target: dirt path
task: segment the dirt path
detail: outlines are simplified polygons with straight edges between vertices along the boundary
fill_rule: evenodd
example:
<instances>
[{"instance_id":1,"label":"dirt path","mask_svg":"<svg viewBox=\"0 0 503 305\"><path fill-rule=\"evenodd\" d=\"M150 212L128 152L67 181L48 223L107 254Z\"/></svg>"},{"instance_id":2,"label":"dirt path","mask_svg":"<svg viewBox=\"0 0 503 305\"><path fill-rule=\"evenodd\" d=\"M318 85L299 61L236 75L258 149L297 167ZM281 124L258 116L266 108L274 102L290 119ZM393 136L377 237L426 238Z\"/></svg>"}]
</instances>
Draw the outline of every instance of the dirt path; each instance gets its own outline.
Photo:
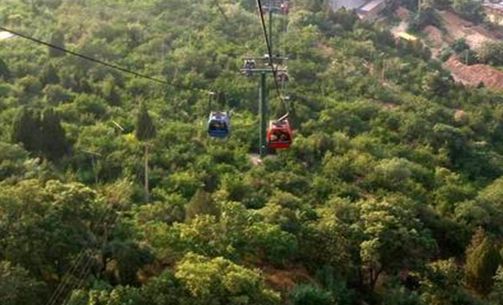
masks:
<instances>
[{"instance_id":1,"label":"dirt path","mask_svg":"<svg viewBox=\"0 0 503 305\"><path fill-rule=\"evenodd\" d=\"M390 30L392 34L396 37L397 37L399 33L404 32L406 32L408 25L407 21L409 18L410 12L406 9L402 7L399 7L395 12L395 14L401 21L399 25L395 27L394 27Z\"/></svg>"},{"instance_id":2,"label":"dirt path","mask_svg":"<svg viewBox=\"0 0 503 305\"><path fill-rule=\"evenodd\" d=\"M396 37L398 37L399 34L407 31L408 23L404 21L401 21L399 25L391 29L391 33Z\"/></svg>"},{"instance_id":3,"label":"dirt path","mask_svg":"<svg viewBox=\"0 0 503 305\"><path fill-rule=\"evenodd\" d=\"M444 35L441 30L434 26L429 25L428 24L423 31L426 35L426 41L427 45L431 48L433 58L437 58L440 56L442 49L448 46L448 44L444 39Z\"/></svg>"}]
</instances>

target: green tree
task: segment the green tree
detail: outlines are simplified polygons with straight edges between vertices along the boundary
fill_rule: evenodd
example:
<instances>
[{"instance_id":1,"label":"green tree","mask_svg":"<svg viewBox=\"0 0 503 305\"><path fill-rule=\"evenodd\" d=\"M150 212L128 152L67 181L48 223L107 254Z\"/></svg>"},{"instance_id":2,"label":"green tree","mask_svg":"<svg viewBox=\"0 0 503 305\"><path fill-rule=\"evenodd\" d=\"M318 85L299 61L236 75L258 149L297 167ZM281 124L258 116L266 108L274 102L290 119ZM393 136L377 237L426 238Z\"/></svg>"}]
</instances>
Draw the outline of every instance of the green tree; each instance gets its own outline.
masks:
<instances>
[{"instance_id":1,"label":"green tree","mask_svg":"<svg viewBox=\"0 0 503 305\"><path fill-rule=\"evenodd\" d=\"M11 73L6 63L0 58L0 78L4 80L6 80L10 78L11 77Z\"/></svg>"},{"instance_id":2,"label":"green tree","mask_svg":"<svg viewBox=\"0 0 503 305\"><path fill-rule=\"evenodd\" d=\"M108 101L110 105L117 106L121 105L121 97L118 91L114 78L110 77L105 80L103 84L102 90L103 98Z\"/></svg>"},{"instance_id":3,"label":"green tree","mask_svg":"<svg viewBox=\"0 0 503 305\"><path fill-rule=\"evenodd\" d=\"M435 203L441 213L446 214L452 214L459 203L465 200L471 199L476 195L474 187L463 180L461 176L452 172L445 168L435 168L435 183L437 187L433 194L435 199Z\"/></svg>"},{"instance_id":4,"label":"green tree","mask_svg":"<svg viewBox=\"0 0 503 305\"><path fill-rule=\"evenodd\" d=\"M240 304L259 305L267 305L280 304L280 300L279 295L266 288L265 284L258 272L237 265L230 261L220 257L212 259L195 254L189 253L181 260L177 266L175 276L189 290L191 303L195 305L216 304L223 304L236 305Z\"/></svg>"},{"instance_id":5,"label":"green tree","mask_svg":"<svg viewBox=\"0 0 503 305\"><path fill-rule=\"evenodd\" d=\"M39 116L35 112L30 109L26 107L22 107L14 119L11 137L12 142L17 143L22 143L25 149L30 152L34 154L40 153L42 149L41 134L41 130Z\"/></svg>"},{"instance_id":6,"label":"green tree","mask_svg":"<svg viewBox=\"0 0 503 305\"><path fill-rule=\"evenodd\" d=\"M431 94L429 96L446 96L449 92L450 87L451 85L449 77L441 74L440 72L436 71L437 72L426 74L422 81L422 89Z\"/></svg>"},{"instance_id":7,"label":"green tree","mask_svg":"<svg viewBox=\"0 0 503 305\"><path fill-rule=\"evenodd\" d=\"M47 291L44 283L36 280L30 276L29 272L20 266L16 266L7 261L0 261L0 300L2 301L2 305L20 305L31 304L36 305L43 304L44 298L46 295Z\"/></svg>"},{"instance_id":8,"label":"green tree","mask_svg":"<svg viewBox=\"0 0 503 305\"><path fill-rule=\"evenodd\" d=\"M428 231L423 228L415 213L414 203L409 199L402 197L391 197L379 202L371 201L361 203L361 215L364 239L360 246L360 253L362 261L362 267L369 286L372 290L383 271L389 274L395 274L404 269L413 269L423 264L436 248L436 243L431 237Z\"/></svg>"},{"instance_id":9,"label":"green tree","mask_svg":"<svg viewBox=\"0 0 503 305\"><path fill-rule=\"evenodd\" d=\"M44 87L43 91L46 100L48 104L53 105L55 106L60 104L61 103L69 101L72 97L72 96L69 91L64 88L60 85L56 84L51 84Z\"/></svg>"},{"instance_id":10,"label":"green tree","mask_svg":"<svg viewBox=\"0 0 503 305\"><path fill-rule=\"evenodd\" d=\"M493 240L487 236L483 229L478 229L473 236L470 244L466 251L465 277L468 285L473 289L482 295L486 295L490 292L493 285L495 275L499 265L501 258Z\"/></svg>"},{"instance_id":11,"label":"green tree","mask_svg":"<svg viewBox=\"0 0 503 305\"><path fill-rule=\"evenodd\" d=\"M139 247L138 245L131 241L126 241L114 240L106 245L103 252L103 260L107 262L106 273L111 283L117 285L117 284L126 285L137 285L139 284L137 276L139 270L147 264L152 262L153 260L152 254L147 249Z\"/></svg>"},{"instance_id":12,"label":"green tree","mask_svg":"<svg viewBox=\"0 0 503 305\"><path fill-rule=\"evenodd\" d=\"M453 0L452 6L455 11L462 16L474 22L479 23L483 21L485 17L484 10L482 6L482 2L470 0Z\"/></svg>"},{"instance_id":13,"label":"green tree","mask_svg":"<svg viewBox=\"0 0 503 305\"><path fill-rule=\"evenodd\" d=\"M79 252L83 249L94 247L98 233L95 229L100 220L97 215L100 210L100 203L95 192L81 184L73 183L66 184L52 180L45 182L27 179L11 186L3 186L0 195L0 231L2 235L0 242L0 257L4 258L27 269L36 278L52 278L57 279L68 270Z\"/></svg>"},{"instance_id":14,"label":"green tree","mask_svg":"<svg viewBox=\"0 0 503 305\"><path fill-rule=\"evenodd\" d=\"M65 155L69 153L70 149L70 145L66 137L66 133L61 124L61 121L58 113L56 113L52 108L47 108L42 114L40 123L40 127L42 138L41 137L42 144L41 142L42 151L45 157L52 161L56 161Z\"/></svg>"},{"instance_id":15,"label":"green tree","mask_svg":"<svg viewBox=\"0 0 503 305\"><path fill-rule=\"evenodd\" d=\"M454 41L451 46L452 50L458 54L466 50L470 50L470 46L466 43L466 39L465 38L461 38Z\"/></svg>"},{"instance_id":16,"label":"green tree","mask_svg":"<svg viewBox=\"0 0 503 305\"><path fill-rule=\"evenodd\" d=\"M503 42L495 41L488 41L483 44L478 50L478 56L481 62L488 64L495 65L499 65L503 64Z\"/></svg>"},{"instance_id":17,"label":"green tree","mask_svg":"<svg viewBox=\"0 0 503 305\"><path fill-rule=\"evenodd\" d=\"M174 275L171 271L166 271L157 277L150 280L142 288L142 293L147 301L147 305L177 305L181 304L183 299L187 298L187 292L184 288L180 282Z\"/></svg>"},{"instance_id":18,"label":"green tree","mask_svg":"<svg viewBox=\"0 0 503 305\"><path fill-rule=\"evenodd\" d=\"M30 75L27 76L22 78L18 80L17 84L21 90L21 97L25 99L27 102L31 102L31 98L37 96L41 93L42 89L43 88L41 83L38 78Z\"/></svg>"},{"instance_id":19,"label":"green tree","mask_svg":"<svg viewBox=\"0 0 503 305\"><path fill-rule=\"evenodd\" d=\"M479 196L478 196L481 200L489 202L494 205L497 209L502 209L503 207L503 177L502 177L495 180L490 184L480 191Z\"/></svg>"},{"instance_id":20,"label":"green tree","mask_svg":"<svg viewBox=\"0 0 503 305\"><path fill-rule=\"evenodd\" d=\"M20 145L0 142L0 180L4 181L19 179L23 177L26 173L27 167L25 163L28 159L28 155L27 151L23 149Z\"/></svg>"},{"instance_id":21,"label":"green tree","mask_svg":"<svg viewBox=\"0 0 503 305\"><path fill-rule=\"evenodd\" d=\"M210 194L202 190L198 190L196 193L185 207L186 220L192 220L198 215L204 214L217 216L218 212L218 209L215 204L215 203L212 199Z\"/></svg>"},{"instance_id":22,"label":"green tree","mask_svg":"<svg viewBox=\"0 0 503 305\"><path fill-rule=\"evenodd\" d=\"M329 292L312 285L300 285L295 287L295 288L291 293L291 301L293 305L330 305L334 304L333 295Z\"/></svg>"},{"instance_id":23,"label":"green tree","mask_svg":"<svg viewBox=\"0 0 503 305\"><path fill-rule=\"evenodd\" d=\"M496 274L493 279L494 279L494 284L490 295L489 296L490 300L492 301L494 305L503 305L503 266L500 266L497 271Z\"/></svg>"},{"instance_id":24,"label":"green tree","mask_svg":"<svg viewBox=\"0 0 503 305\"><path fill-rule=\"evenodd\" d=\"M328 202L326 207L317 209L318 218L314 221L303 228L302 237L299 242L305 264L313 268L319 268L324 265L331 266L340 275L344 277L348 275L354 270L356 261L358 242L357 236L361 235L361 229L351 225L359 220L359 212L358 207L346 199L334 198Z\"/></svg>"},{"instance_id":25,"label":"green tree","mask_svg":"<svg viewBox=\"0 0 503 305\"><path fill-rule=\"evenodd\" d=\"M388 288L382 298L387 305L424 305L416 291L412 291L402 286L397 286L399 287L394 287Z\"/></svg>"},{"instance_id":26,"label":"green tree","mask_svg":"<svg viewBox=\"0 0 503 305\"><path fill-rule=\"evenodd\" d=\"M284 231L277 225L273 225L265 223L254 223L246 232L249 245L252 249L254 249L259 256L263 256L273 263L281 265L287 264L287 261L294 257L297 252L298 246L297 240L294 235Z\"/></svg>"},{"instance_id":27,"label":"green tree","mask_svg":"<svg viewBox=\"0 0 503 305\"><path fill-rule=\"evenodd\" d=\"M423 304L437 305L452 304L469 304L471 305L482 304L463 288L463 277L462 270L454 259L450 259L448 260L440 260L427 264L422 277L420 291Z\"/></svg>"},{"instance_id":28,"label":"green tree","mask_svg":"<svg viewBox=\"0 0 503 305\"><path fill-rule=\"evenodd\" d=\"M57 30L51 34L50 43L56 46L61 48L65 48L65 36L63 32L58 30ZM48 51L49 57L61 57L65 55L65 53L61 50L49 47Z\"/></svg>"},{"instance_id":29,"label":"green tree","mask_svg":"<svg viewBox=\"0 0 503 305\"><path fill-rule=\"evenodd\" d=\"M144 184L145 200L147 203L150 199L149 178L149 145L148 141L156 137L156 129L146 107L145 103L142 102L136 119L136 128L135 132L136 138L144 143Z\"/></svg>"},{"instance_id":30,"label":"green tree","mask_svg":"<svg viewBox=\"0 0 503 305\"><path fill-rule=\"evenodd\" d=\"M426 26L431 25L436 26L438 27L442 25L439 17L435 10L431 7L422 7L422 10L416 14L415 15L411 21L409 25L409 30L414 32L418 32L425 28Z\"/></svg>"},{"instance_id":31,"label":"green tree","mask_svg":"<svg viewBox=\"0 0 503 305\"><path fill-rule=\"evenodd\" d=\"M40 77L40 81L44 86L50 84L57 84L61 81L58 75L55 67L50 63L43 67Z\"/></svg>"},{"instance_id":32,"label":"green tree","mask_svg":"<svg viewBox=\"0 0 503 305\"><path fill-rule=\"evenodd\" d=\"M91 290L88 292L81 290L73 291L69 299L65 304L72 305L123 305L127 304L136 305L149 305L152 303L147 303L139 288L118 286L110 291L104 290Z\"/></svg>"}]
</instances>

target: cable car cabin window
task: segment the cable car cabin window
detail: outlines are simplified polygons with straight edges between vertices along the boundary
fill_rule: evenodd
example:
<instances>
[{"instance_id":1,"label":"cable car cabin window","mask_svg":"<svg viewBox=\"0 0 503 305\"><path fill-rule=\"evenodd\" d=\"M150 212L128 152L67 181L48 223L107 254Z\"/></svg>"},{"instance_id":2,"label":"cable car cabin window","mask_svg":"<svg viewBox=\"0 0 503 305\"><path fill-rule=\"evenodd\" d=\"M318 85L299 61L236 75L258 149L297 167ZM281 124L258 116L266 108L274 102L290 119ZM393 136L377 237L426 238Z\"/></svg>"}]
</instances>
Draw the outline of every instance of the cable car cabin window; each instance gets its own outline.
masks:
<instances>
[{"instance_id":1,"label":"cable car cabin window","mask_svg":"<svg viewBox=\"0 0 503 305\"><path fill-rule=\"evenodd\" d=\"M212 121L210 124L210 128L211 130L222 131L227 131L227 124L224 122L216 121Z\"/></svg>"},{"instance_id":2,"label":"cable car cabin window","mask_svg":"<svg viewBox=\"0 0 503 305\"><path fill-rule=\"evenodd\" d=\"M283 142L283 143L287 142L291 142L290 136L288 133L281 131L273 131L271 135L271 138L270 142L272 143L277 142Z\"/></svg>"},{"instance_id":3,"label":"cable car cabin window","mask_svg":"<svg viewBox=\"0 0 503 305\"><path fill-rule=\"evenodd\" d=\"M283 72L278 72L277 77L278 81L282 83L287 82L289 81L289 77L287 73Z\"/></svg>"}]
</instances>

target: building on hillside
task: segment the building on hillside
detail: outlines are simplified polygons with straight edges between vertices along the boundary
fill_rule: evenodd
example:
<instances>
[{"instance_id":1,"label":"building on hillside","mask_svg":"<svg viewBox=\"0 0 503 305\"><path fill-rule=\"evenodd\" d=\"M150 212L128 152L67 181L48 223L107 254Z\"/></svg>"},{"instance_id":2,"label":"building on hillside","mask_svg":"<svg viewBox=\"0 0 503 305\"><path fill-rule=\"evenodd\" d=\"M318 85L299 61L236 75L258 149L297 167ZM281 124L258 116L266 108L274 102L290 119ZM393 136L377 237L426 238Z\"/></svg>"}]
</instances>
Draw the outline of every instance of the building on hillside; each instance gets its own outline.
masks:
<instances>
[{"instance_id":1,"label":"building on hillside","mask_svg":"<svg viewBox=\"0 0 503 305\"><path fill-rule=\"evenodd\" d=\"M503 26L503 2L501 3L497 3L485 2L483 5L484 9L489 20L491 22L498 25Z\"/></svg>"},{"instance_id":2,"label":"building on hillside","mask_svg":"<svg viewBox=\"0 0 503 305\"><path fill-rule=\"evenodd\" d=\"M344 8L348 10L355 10L366 4L367 1L368 3L368 0L330 0L330 4L333 10L336 11L342 8Z\"/></svg>"},{"instance_id":3,"label":"building on hillside","mask_svg":"<svg viewBox=\"0 0 503 305\"><path fill-rule=\"evenodd\" d=\"M418 38L416 36L409 34L405 32L401 32L397 34L399 39L407 41L412 43L416 43L418 42Z\"/></svg>"},{"instance_id":4,"label":"building on hillside","mask_svg":"<svg viewBox=\"0 0 503 305\"><path fill-rule=\"evenodd\" d=\"M410 46L416 48L421 48L422 46L421 41L416 36L409 34L405 32L399 32L396 36L396 43L398 47L398 45L405 46Z\"/></svg>"},{"instance_id":5,"label":"building on hillside","mask_svg":"<svg viewBox=\"0 0 503 305\"><path fill-rule=\"evenodd\" d=\"M366 20L368 21L375 20L378 15L386 6L385 0L330 0L330 4L332 9L336 11L342 8L355 11L361 20Z\"/></svg>"},{"instance_id":6,"label":"building on hillside","mask_svg":"<svg viewBox=\"0 0 503 305\"><path fill-rule=\"evenodd\" d=\"M375 20L378 16L378 15L386 6L385 0L372 0L356 10L357 13L361 20Z\"/></svg>"}]
</instances>

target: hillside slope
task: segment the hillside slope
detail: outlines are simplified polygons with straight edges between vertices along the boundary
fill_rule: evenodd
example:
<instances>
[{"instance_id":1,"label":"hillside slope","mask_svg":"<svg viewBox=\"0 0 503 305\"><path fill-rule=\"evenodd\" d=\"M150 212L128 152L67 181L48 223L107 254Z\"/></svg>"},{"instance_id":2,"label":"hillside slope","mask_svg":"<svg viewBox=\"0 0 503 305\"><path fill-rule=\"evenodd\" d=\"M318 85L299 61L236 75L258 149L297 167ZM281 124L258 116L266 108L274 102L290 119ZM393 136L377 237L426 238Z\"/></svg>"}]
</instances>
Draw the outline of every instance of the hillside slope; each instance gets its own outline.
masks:
<instances>
[{"instance_id":1,"label":"hillside slope","mask_svg":"<svg viewBox=\"0 0 503 305\"><path fill-rule=\"evenodd\" d=\"M139 0L46 0L29 2L9 1L0 7L0 19L6 27L167 82L163 84L129 75L16 37L0 43L0 304L31 304L142 304L167 305L246 304L250 305L309 304L499 304L503 290L500 250L503 231L503 107L501 95L484 88L467 88L457 85L427 50L396 44L392 33L361 21L349 11L330 12L321 1L291 1L290 15L275 17L273 47L289 57L288 69L290 81L284 93L291 97L290 119L296 135L292 147L252 165L250 155L258 152L258 78L241 75L242 58L266 54L261 24L253 1ZM211 110L233 110L231 136L225 140L209 139L204 126ZM286 110L276 94L273 80L268 76L269 119L279 118ZM210 108L209 92L217 93Z\"/></svg>"}]
</instances>

